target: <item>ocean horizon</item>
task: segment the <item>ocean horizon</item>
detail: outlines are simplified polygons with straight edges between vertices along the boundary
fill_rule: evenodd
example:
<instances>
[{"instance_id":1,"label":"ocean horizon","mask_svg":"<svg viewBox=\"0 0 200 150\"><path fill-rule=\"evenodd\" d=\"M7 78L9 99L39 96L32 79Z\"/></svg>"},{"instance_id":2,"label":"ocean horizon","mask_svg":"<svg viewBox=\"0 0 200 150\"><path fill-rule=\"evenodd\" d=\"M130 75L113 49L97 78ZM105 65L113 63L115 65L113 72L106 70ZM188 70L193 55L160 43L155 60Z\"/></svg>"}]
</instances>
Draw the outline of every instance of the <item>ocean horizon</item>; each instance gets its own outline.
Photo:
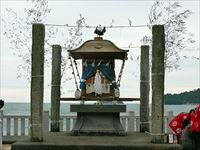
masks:
<instances>
[{"instance_id":1,"label":"ocean horizon","mask_svg":"<svg viewBox=\"0 0 200 150\"><path fill-rule=\"evenodd\" d=\"M5 103L4 107L2 108L4 116L5 115L30 115L30 103L18 102L7 102L9 103ZM164 115L168 115L166 114L170 111L173 111L174 113L174 115L176 115L182 112L189 112L190 110L195 108L195 104L186 104L184 105L164 105ZM72 114L70 111L70 104L73 104L68 102L69 103L63 102L65 103L61 103L60 108L60 113L61 115ZM137 116L139 115L139 110L140 104L132 103L125 103L127 107L127 112L132 111L134 111ZM50 113L51 103L44 103L43 106L43 110L45 111L49 111ZM151 104L149 105L150 111L151 114Z\"/></svg>"}]
</instances>

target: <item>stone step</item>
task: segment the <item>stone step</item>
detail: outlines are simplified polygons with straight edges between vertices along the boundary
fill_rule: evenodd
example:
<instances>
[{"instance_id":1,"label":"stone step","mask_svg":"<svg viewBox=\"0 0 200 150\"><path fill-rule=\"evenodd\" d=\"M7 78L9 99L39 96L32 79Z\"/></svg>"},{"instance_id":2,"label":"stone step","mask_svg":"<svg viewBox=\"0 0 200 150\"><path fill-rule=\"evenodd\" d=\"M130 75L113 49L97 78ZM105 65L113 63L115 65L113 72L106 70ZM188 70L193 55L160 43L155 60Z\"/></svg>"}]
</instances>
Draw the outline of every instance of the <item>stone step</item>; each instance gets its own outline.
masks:
<instances>
[{"instance_id":1,"label":"stone step","mask_svg":"<svg viewBox=\"0 0 200 150\"><path fill-rule=\"evenodd\" d=\"M19 141L11 145L11 150L182 150L182 146L181 146L177 144L154 144L150 143L150 135L149 135L145 133L128 133L127 136L70 136L69 133L63 132L57 132L51 133L49 132L44 134L44 141L42 142L30 142L29 139L23 141Z\"/></svg>"}]
</instances>

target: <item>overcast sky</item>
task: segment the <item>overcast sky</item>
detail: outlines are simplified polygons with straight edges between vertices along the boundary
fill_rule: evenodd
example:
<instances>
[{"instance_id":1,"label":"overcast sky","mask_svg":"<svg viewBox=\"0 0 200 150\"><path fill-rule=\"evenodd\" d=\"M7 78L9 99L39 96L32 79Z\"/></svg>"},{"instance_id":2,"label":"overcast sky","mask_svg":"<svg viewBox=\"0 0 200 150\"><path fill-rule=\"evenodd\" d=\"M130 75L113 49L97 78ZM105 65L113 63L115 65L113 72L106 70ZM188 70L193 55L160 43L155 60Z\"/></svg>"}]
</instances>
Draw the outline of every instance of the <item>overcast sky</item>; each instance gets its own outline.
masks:
<instances>
[{"instance_id":1,"label":"overcast sky","mask_svg":"<svg viewBox=\"0 0 200 150\"><path fill-rule=\"evenodd\" d=\"M52 8L51 12L45 21L46 24L69 24L74 25L80 14L84 17L88 25L110 25L113 18L114 20L114 26L121 25L128 25L128 18L132 20L133 25L145 25L148 21L148 14L154 1L94 1L96 2L90 1L49 1L49 8ZM194 34L194 39L196 42L193 46L184 50L180 54L181 56L188 55L189 59L181 59L180 64L181 69L173 72L166 72L165 93L178 93L195 89L200 87L200 61L191 57L200 57L199 42L199 31L200 24L199 17L200 9L199 11L200 1L180 1L184 9L190 9L193 13L191 17L187 21L188 31ZM8 102L30 102L30 85L25 78L16 79L17 66L22 62L13 54L14 50L10 48L11 46L8 39L2 34L5 30L1 23L1 62L0 98L1 98ZM139 63L135 59L140 53L140 48L134 48L130 50L130 55L134 58L133 62L129 59L126 64L122 79L120 90L121 90L121 97L139 97ZM132 43L132 46L140 46L140 39L145 35L149 35L152 33L146 28L135 28L107 29L104 38L113 41L118 47L126 47ZM28 6L26 1L1 1L1 18L7 19L14 22L7 15L5 9L8 8L12 8L22 19L25 15L23 9ZM50 68L45 73L45 91L44 98L45 102L50 102L50 89L49 85L51 80ZM73 92L69 91L75 90L74 81L70 81L62 84L63 97L73 96ZM83 29L83 40L85 41L94 38L94 29ZM51 44L59 44L62 39L58 36ZM66 29L65 27L59 27L58 30L67 36ZM188 50L193 48L193 51Z\"/></svg>"}]
</instances>

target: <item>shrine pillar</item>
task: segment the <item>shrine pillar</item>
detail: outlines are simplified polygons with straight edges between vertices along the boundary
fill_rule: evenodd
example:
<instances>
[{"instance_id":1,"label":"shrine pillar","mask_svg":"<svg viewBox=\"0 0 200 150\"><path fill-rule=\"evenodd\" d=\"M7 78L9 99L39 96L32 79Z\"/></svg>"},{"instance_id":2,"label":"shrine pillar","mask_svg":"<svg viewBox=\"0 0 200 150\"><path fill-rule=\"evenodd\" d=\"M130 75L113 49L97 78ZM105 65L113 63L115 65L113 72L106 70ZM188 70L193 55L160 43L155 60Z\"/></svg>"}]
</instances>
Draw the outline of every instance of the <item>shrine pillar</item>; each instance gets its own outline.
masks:
<instances>
[{"instance_id":1,"label":"shrine pillar","mask_svg":"<svg viewBox=\"0 0 200 150\"><path fill-rule=\"evenodd\" d=\"M61 76L61 46L59 45L53 45L52 48L52 72L51 89L51 132L59 132L60 130L60 100L57 98L60 98L60 94Z\"/></svg>"},{"instance_id":2,"label":"shrine pillar","mask_svg":"<svg viewBox=\"0 0 200 150\"><path fill-rule=\"evenodd\" d=\"M165 47L165 40L164 25L154 25L152 28L152 75L151 73L152 81L152 111L151 115L152 127L152 143L163 143L164 141L164 94L164 79L165 69L164 65Z\"/></svg>"},{"instance_id":3,"label":"shrine pillar","mask_svg":"<svg viewBox=\"0 0 200 150\"><path fill-rule=\"evenodd\" d=\"M140 132L145 132L145 131L149 132L149 91L150 87L149 82L149 46L147 45L142 45L141 48L141 53L140 70L140 103Z\"/></svg>"},{"instance_id":4,"label":"shrine pillar","mask_svg":"<svg viewBox=\"0 0 200 150\"><path fill-rule=\"evenodd\" d=\"M44 48L45 30L45 26L42 24L33 24L32 27L32 51L31 60L32 58L31 67L31 118L30 135L31 141L36 142L42 142L43 140L43 100L44 80Z\"/></svg>"}]
</instances>

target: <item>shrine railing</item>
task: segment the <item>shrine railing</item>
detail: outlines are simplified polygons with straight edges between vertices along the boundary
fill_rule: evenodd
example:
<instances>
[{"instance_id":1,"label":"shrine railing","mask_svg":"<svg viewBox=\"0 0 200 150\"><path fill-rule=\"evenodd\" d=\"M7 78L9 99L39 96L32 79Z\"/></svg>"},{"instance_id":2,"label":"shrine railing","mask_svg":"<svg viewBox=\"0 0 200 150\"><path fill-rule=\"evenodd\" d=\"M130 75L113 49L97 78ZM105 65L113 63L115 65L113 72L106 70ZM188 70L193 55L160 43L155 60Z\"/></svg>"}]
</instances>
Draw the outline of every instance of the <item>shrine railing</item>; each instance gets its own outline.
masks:
<instances>
[{"instance_id":1,"label":"shrine railing","mask_svg":"<svg viewBox=\"0 0 200 150\"><path fill-rule=\"evenodd\" d=\"M20 137L25 137L29 136L30 130L29 132L30 126L30 116L28 115L4 115L2 110L1 112L0 110L0 127L2 127L3 140L6 139L12 138L13 139L17 139ZM129 132L136 131L136 132L139 131L140 121L140 120L139 116L136 116L134 112L135 111L129 111L131 112L123 113L120 117L120 119L125 131ZM67 115L61 115L60 118L60 131L70 131L72 128L76 120L76 115L74 114L69 114ZM44 131L49 131L50 127L50 118L49 111L44 111L43 114L43 119L44 117L43 123ZM168 112L168 115L164 117L164 133L170 133L170 128L169 130L168 124L174 116L173 117L173 112Z\"/></svg>"}]
</instances>

